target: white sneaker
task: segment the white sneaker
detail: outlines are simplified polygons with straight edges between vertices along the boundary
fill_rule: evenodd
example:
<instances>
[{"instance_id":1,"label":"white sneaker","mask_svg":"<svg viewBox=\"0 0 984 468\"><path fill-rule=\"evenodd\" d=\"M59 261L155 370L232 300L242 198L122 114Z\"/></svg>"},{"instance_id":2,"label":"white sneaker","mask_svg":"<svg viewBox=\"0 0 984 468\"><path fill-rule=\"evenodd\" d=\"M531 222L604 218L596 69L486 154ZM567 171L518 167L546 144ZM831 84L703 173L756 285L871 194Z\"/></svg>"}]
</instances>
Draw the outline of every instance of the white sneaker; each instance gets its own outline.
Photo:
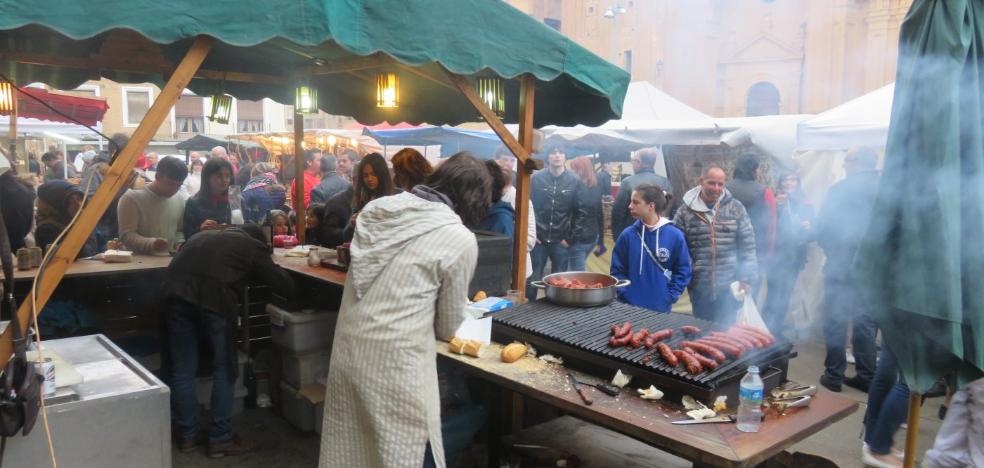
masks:
<instances>
[{"instance_id":1,"label":"white sneaker","mask_svg":"<svg viewBox=\"0 0 984 468\"><path fill-rule=\"evenodd\" d=\"M905 452L893 449L891 451L892 456L893 456L901 460L904 460L904 453ZM863 443L863 451L865 451L870 452L870 448L868 443L864 442Z\"/></svg>"},{"instance_id":2,"label":"white sneaker","mask_svg":"<svg viewBox=\"0 0 984 468\"><path fill-rule=\"evenodd\" d=\"M863 446L862 463L865 467L874 468L894 468L903 467L903 461L897 458L894 455L889 459L893 461L883 461L882 459L876 458L876 455L872 453L867 445Z\"/></svg>"},{"instance_id":3,"label":"white sneaker","mask_svg":"<svg viewBox=\"0 0 984 468\"><path fill-rule=\"evenodd\" d=\"M846 362L851 365L854 365L856 361L855 362L855 358L851 349L846 350Z\"/></svg>"}]
</instances>

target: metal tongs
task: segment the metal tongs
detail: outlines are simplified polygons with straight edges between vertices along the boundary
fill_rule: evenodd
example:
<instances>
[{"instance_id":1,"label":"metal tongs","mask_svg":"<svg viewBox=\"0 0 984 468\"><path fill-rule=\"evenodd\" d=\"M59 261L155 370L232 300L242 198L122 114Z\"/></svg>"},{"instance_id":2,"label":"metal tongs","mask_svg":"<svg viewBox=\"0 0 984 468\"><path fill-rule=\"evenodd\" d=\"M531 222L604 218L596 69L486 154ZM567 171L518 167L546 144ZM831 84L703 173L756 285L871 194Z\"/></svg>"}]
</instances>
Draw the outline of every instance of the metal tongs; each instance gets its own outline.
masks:
<instances>
[{"instance_id":1,"label":"metal tongs","mask_svg":"<svg viewBox=\"0 0 984 468\"><path fill-rule=\"evenodd\" d=\"M788 408L807 407L812 402L812 398L817 392L816 386L799 384L794 382L787 382L787 383L772 390L769 405L781 413L784 413Z\"/></svg>"}]
</instances>

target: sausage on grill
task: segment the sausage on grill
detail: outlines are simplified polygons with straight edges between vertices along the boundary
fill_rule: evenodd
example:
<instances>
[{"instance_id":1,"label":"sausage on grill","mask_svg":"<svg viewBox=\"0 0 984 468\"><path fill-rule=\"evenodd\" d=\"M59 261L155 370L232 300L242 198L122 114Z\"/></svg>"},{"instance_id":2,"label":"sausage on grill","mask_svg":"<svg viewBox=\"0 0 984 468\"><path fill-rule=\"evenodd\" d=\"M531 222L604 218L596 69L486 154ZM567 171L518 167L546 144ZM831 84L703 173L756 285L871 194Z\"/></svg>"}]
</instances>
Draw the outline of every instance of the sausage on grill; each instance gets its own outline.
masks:
<instances>
[{"instance_id":1,"label":"sausage on grill","mask_svg":"<svg viewBox=\"0 0 984 468\"><path fill-rule=\"evenodd\" d=\"M659 341L656 346L660 354L663 358L670 366L675 367L677 366L679 362L676 356L668 345Z\"/></svg>"},{"instance_id":2,"label":"sausage on grill","mask_svg":"<svg viewBox=\"0 0 984 468\"><path fill-rule=\"evenodd\" d=\"M757 348L756 343L743 335L720 332L711 333L711 337L720 340L727 342L731 342L737 345L741 345L746 350L751 350Z\"/></svg>"},{"instance_id":3,"label":"sausage on grill","mask_svg":"<svg viewBox=\"0 0 984 468\"><path fill-rule=\"evenodd\" d=\"M643 343L643 340L647 337L649 333L648 329L644 328L635 333L630 340L629 345L634 348L640 347Z\"/></svg>"},{"instance_id":4,"label":"sausage on grill","mask_svg":"<svg viewBox=\"0 0 984 468\"><path fill-rule=\"evenodd\" d=\"M673 352L680 361L684 362L684 363L689 374L697 374L702 373L703 369L700 363L693 355L682 350L674 350Z\"/></svg>"},{"instance_id":5,"label":"sausage on grill","mask_svg":"<svg viewBox=\"0 0 984 468\"><path fill-rule=\"evenodd\" d=\"M683 334L688 335L696 335L701 333L701 329L695 326L686 325L688 326L684 326L680 327L680 330Z\"/></svg>"},{"instance_id":6,"label":"sausage on grill","mask_svg":"<svg viewBox=\"0 0 984 468\"><path fill-rule=\"evenodd\" d=\"M702 353L706 354L718 362L724 362L727 358L723 352L715 346L705 342L698 342L684 341L680 345L691 348Z\"/></svg>"},{"instance_id":7,"label":"sausage on grill","mask_svg":"<svg viewBox=\"0 0 984 468\"><path fill-rule=\"evenodd\" d=\"M620 337L616 337L614 336L610 338L609 343L609 347L619 347L626 346L632 338L632 335L627 335Z\"/></svg>"},{"instance_id":8,"label":"sausage on grill","mask_svg":"<svg viewBox=\"0 0 984 468\"><path fill-rule=\"evenodd\" d=\"M632 326L631 322L625 322L621 328L620 326L619 332L615 335L617 339L618 338L622 338L626 336L631 336Z\"/></svg>"},{"instance_id":9,"label":"sausage on grill","mask_svg":"<svg viewBox=\"0 0 984 468\"><path fill-rule=\"evenodd\" d=\"M740 329L732 328L725 332L728 336L735 337L743 339L751 344L755 348L762 348L766 346L767 340L762 339L757 335L747 331Z\"/></svg>"},{"instance_id":10,"label":"sausage on grill","mask_svg":"<svg viewBox=\"0 0 984 468\"><path fill-rule=\"evenodd\" d=\"M718 362L703 355L699 353L693 349L689 347L684 347L683 349L695 357L702 366L709 369L716 369L718 366Z\"/></svg>"},{"instance_id":11,"label":"sausage on grill","mask_svg":"<svg viewBox=\"0 0 984 468\"><path fill-rule=\"evenodd\" d=\"M655 347L656 343L663 340L671 337L673 333L673 329L664 329L651 333L645 340L645 347L649 349Z\"/></svg>"},{"instance_id":12,"label":"sausage on grill","mask_svg":"<svg viewBox=\"0 0 984 468\"><path fill-rule=\"evenodd\" d=\"M740 324L733 327L754 335L758 336L760 339L764 340L767 346L771 345L775 343L775 339L769 331L756 327L744 324Z\"/></svg>"},{"instance_id":13,"label":"sausage on grill","mask_svg":"<svg viewBox=\"0 0 984 468\"><path fill-rule=\"evenodd\" d=\"M734 358L740 358L744 350L736 344L726 342L721 339L710 337L705 337L697 340L697 343L707 344L716 348L725 354Z\"/></svg>"}]
</instances>

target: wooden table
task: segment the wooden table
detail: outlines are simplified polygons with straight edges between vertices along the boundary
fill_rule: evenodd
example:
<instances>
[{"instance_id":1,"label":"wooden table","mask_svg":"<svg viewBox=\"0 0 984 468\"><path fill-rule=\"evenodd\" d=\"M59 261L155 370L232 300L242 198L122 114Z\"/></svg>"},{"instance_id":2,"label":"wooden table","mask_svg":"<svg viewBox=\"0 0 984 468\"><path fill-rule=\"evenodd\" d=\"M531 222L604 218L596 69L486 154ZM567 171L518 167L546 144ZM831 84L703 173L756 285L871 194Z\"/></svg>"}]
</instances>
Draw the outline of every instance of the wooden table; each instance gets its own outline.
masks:
<instances>
[{"instance_id":1,"label":"wooden table","mask_svg":"<svg viewBox=\"0 0 984 468\"><path fill-rule=\"evenodd\" d=\"M273 257L275 263L286 270L302 275L309 278L335 285L340 287L344 286L347 273L323 267L313 267L307 266L307 257L284 257L285 249L276 248Z\"/></svg>"},{"instance_id":2,"label":"wooden table","mask_svg":"<svg viewBox=\"0 0 984 468\"><path fill-rule=\"evenodd\" d=\"M450 353L445 342L437 342L437 353L441 358L461 367L470 374L495 384L500 387L540 401L579 418L626 435L665 451L692 461L697 465L728 467L754 466L778 454L791 445L808 437L857 410L858 402L821 390L808 408L791 409L784 415L768 415L758 433L744 433L737 430L734 424L671 425L671 421L688 419L678 402L655 402L643 400L635 394L635 390L626 388L618 398L610 397L591 387L583 387L595 402L587 407L571 387L564 366L545 363L528 356L512 364L505 364L498 358L502 347L496 343L484 348L479 359ZM509 408L487 408L488 414L493 417L510 414ZM599 382L598 378L573 371L580 382ZM499 398L507 407L510 398Z\"/></svg>"},{"instance_id":3,"label":"wooden table","mask_svg":"<svg viewBox=\"0 0 984 468\"><path fill-rule=\"evenodd\" d=\"M135 273L153 271L162 271L166 269L172 260L171 256L135 255L132 262L125 263L106 263L101 260L87 259L78 259L69 266L64 276L66 278ZM36 267L29 270L15 270L15 281L26 281L33 280L39 271Z\"/></svg>"}]
</instances>

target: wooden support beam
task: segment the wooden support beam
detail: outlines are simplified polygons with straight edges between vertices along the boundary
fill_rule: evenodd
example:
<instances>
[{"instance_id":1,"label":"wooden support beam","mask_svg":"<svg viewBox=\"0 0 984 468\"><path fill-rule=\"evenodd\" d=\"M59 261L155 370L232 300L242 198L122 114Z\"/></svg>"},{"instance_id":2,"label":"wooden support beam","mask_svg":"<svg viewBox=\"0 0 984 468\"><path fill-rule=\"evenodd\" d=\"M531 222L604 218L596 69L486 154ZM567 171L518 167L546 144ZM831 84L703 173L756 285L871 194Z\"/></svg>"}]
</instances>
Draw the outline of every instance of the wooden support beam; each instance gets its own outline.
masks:
<instances>
[{"instance_id":1,"label":"wooden support beam","mask_svg":"<svg viewBox=\"0 0 984 468\"><path fill-rule=\"evenodd\" d=\"M304 173L306 168L303 145L304 139L304 119L303 114L295 113L294 118L294 155L295 175L294 179L295 189L293 195L296 218L296 223L295 234L301 245L305 243L306 217L306 212L304 196Z\"/></svg>"},{"instance_id":2,"label":"wooden support beam","mask_svg":"<svg viewBox=\"0 0 984 468\"><path fill-rule=\"evenodd\" d=\"M521 78L520 107L520 143L508 130L502 122L480 97L472 85L464 77L445 70L449 79L478 111L503 142L517 158L517 193L515 211L515 226L514 230L516 239L526 239L530 176L535 165L530 155L533 143L532 134L535 80L531 75L525 75ZM512 283L513 289L520 291L520 297L525 292L526 280L525 264L526 254L526 242L513 242L513 274Z\"/></svg>"},{"instance_id":3,"label":"wooden support beam","mask_svg":"<svg viewBox=\"0 0 984 468\"><path fill-rule=\"evenodd\" d=\"M60 245L50 259L42 277L38 280L36 310L41 310L63 277L70 264L74 261L80 249L115 196L125 185L137 159L157 131L211 49L215 40L207 36L198 36L133 134L129 142L115 160L95 194L90 198L78 218L65 235ZM9 360L12 350L12 330L8 327L0 337L0 362L5 363ZM32 304L29 298L20 305L17 312L22 330L26 337L26 329L31 322Z\"/></svg>"},{"instance_id":4,"label":"wooden support beam","mask_svg":"<svg viewBox=\"0 0 984 468\"><path fill-rule=\"evenodd\" d=\"M909 397L906 438L905 440L904 459L903 466L906 468L914 468L916 464L920 415L922 400L922 394L912 392Z\"/></svg>"},{"instance_id":5,"label":"wooden support beam","mask_svg":"<svg viewBox=\"0 0 984 468\"><path fill-rule=\"evenodd\" d=\"M18 171L18 165L16 156L17 152L17 126L18 104L18 97L17 95L18 91L11 82L12 100L12 105L11 112L9 116L9 140L10 148L7 157L10 163L12 171L16 174ZM29 168L25 167L25 172L27 172Z\"/></svg>"},{"instance_id":6,"label":"wooden support beam","mask_svg":"<svg viewBox=\"0 0 984 468\"><path fill-rule=\"evenodd\" d=\"M316 66L310 69L310 75L325 75L351 72L375 68L390 64L392 60L383 54L375 54L368 56L353 56L329 62L323 65Z\"/></svg>"},{"instance_id":7,"label":"wooden support beam","mask_svg":"<svg viewBox=\"0 0 984 468\"><path fill-rule=\"evenodd\" d=\"M443 80L428 73L421 68L407 65L392 59L392 64L403 70L421 77L433 83L452 90L457 90L458 88L453 84Z\"/></svg>"}]
</instances>

